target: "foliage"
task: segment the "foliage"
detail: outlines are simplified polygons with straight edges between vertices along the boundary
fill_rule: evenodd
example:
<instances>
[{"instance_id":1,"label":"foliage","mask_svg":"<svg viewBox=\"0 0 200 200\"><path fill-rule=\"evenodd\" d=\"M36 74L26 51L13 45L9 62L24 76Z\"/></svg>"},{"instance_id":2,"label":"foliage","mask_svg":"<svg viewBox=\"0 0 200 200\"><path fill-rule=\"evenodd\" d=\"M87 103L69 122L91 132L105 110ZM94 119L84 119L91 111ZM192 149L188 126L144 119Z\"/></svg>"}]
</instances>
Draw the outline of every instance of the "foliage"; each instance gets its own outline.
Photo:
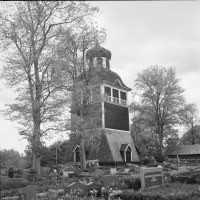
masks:
<instances>
[{"instance_id":1,"label":"foliage","mask_svg":"<svg viewBox=\"0 0 200 200\"><path fill-rule=\"evenodd\" d=\"M185 101L183 95L184 89L179 85L180 79L176 78L176 73L175 68L170 67L168 68L157 66L152 66L139 73L135 81L135 90L132 97L139 97L139 103L136 101L133 102L131 106L131 110L134 115L133 120L134 123L135 119L140 121L143 126L146 127L146 132L152 133L156 135L158 139L159 152L163 155L163 140L169 133L165 131L167 127L168 128L181 123L180 118L181 114L181 110L184 105Z\"/></svg>"},{"instance_id":2,"label":"foliage","mask_svg":"<svg viewBox=\"0 0 200 200\"><path fill-rule=\"evenodd\" d=\"M3 181L1 177L2 183L1 181L1 186L4 191L5 190L17 188L20 188L25 187L30 184L29 181L26 180L21 178L9 178Z\"/></svg>"},{"instance_id":3,"label":"foliage","mask_svg":"<svg viewBox=\"0 0 200 200\"><path fill-rule=\"evenodd\" d=\"M70 103L71 99L69 90L72 82L67 72L68 62L62 65L58 57L58 53L57 49L64 32L74 29L74 32L78 31L86 24L90 22L92 16L99 12L98 7L92 7L87 3L83 2L61 1L52 2L46 1L23 1L19 2L2 2L0 13L0 27L1 49L5 59L4 60L5 64L1 74L1 78L5 79L7 86L12 88L17 94L16 102L7 106L7 110L3 113L11 120L17 121L19 130L19 134L23 135L27 139L30 144L33 156L33 167L40 173L40 160L44 138L52 136L62 131L66 131L66 121L69 120L66 107ZM65 43L71 39L65 38ZM65 108L66 112L62 112Z\"/></svg>"},{"instance_id":4,"label":"foliage","mask_svg":"<svg viewBox=\"0 0 200 200\"><path fill-rule=\"evenodd\" d=\"M9 150L3 149L5 150L0 150L0 152L1 162L4 163L3 169L4 168L8 169L7 170L11 167L15 170L21 170L28 165L27 164L27 163L25 159L22 155L20 155L18 151L12 150L14 149Z\"/></svg>"},{"instance_id":5,"label":"foliage","mask_svg":"<svg viewBox=\"0 0 200 200\"><path fill-rule=\"evenodd\" d=\"M152 188L142 189L138 191L130 190L124 190L121 196L122 199L127 200L147 200L145 199L154 200L187 200L193 198L199 199L200 195L199 187L196 185L191 185L176 183L168 183L161 186L159 186L155 188Z\"/></svg>"},{"instance_id":6,"label":"foliage","mask_svg":"<svg viewBox=\"0 0 200 200\"><path fill-rule=\"evenodd\" d=\"M199 144L200 144L200 125L196 126L194 126L192 131L192 128L191 128L187 131L185 132L181 138L181 143L185 145L191 145L192 143Z\"/></svg>"},{"instance_id":7,"label":"foliage","mask_svg":"<svg viewBox=\"0 0 200 200\"><path fill-rule=\"evenodd\" d=\"M169 177L171 177L171 181L173 182L177 182L190 184L199 183L200 177L200 173L196 172L188 172L184 173L174 174Z\"/></svg>"},{"instance_id":8,"label":"foliage","mask_svg":"<svg viewBox=\"0 0 200 200\"><path fill-rule=\"evenodd\" d=\"M190 134L190 138L187 139L190 139L188 142L189 145L191 141L191 144L196 144L200 138L200 136L197 132L197 126L200 122L199 112L198 108L196 104L186 104L184 108L182 110L182 120L185 125L190 128L190 129L187 134L187 135Z\"/></svg>"},{"instance_id":9,"label":"foliage","mask_svg":"<svg viewBox=\"0 0 200 200\"><path fill-rule=\"evenodd\" d=\"M122 180L127 187L128 189L139 190L141 187L141 181L140 176L134 177L130 176L126 176L122 178Z\"/></svg>"},{"instance_id":10,"label":"foliage","mask_svg":"<svg viewBox=\"0 0 200 200\"><path fill-rule=\"evenodd\" d=\"M94 68L85 57L86 50L93 47L98 40L102 44L105 40L106 34L104 29L99 30L95 27L93 23L89 24L84 24L83 28L79 31L67 31L63 32L63 36L58 50L59 54L59 58L62 65L66 65L70 66L68 69L68 75L72 78L73 82L72 90L73 90L72 96L71 115L71 128L72 130L71 135L74 135L70 138L71 140L75 139L80 146L80 151L81 165L82 169L86 169L85 154L85 148L91 146L95 146L95 143L98 138L98 134L96 134L97 127L100 127L101 111L100 100L101 102L100 88L98 76L94 76L98 72ZM71 39L66 41L66 37Z\"/></svg>"}]
</instances>

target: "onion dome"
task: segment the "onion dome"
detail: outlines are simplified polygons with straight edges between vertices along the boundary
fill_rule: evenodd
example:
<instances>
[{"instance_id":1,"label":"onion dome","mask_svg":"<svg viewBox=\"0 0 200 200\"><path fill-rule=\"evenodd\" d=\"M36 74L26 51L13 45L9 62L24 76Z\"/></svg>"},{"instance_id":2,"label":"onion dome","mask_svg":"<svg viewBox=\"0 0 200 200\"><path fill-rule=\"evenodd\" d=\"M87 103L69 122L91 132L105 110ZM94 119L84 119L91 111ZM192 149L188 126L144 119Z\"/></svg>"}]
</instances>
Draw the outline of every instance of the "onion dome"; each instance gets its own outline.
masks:
<instances>
[{"instance_id":1,"label":"onion dome","mask_svg":"<svg viewBox=\"0 0 200 200\"><path fill-rule=\"evenodd\" d=\"M95 57L104 57L110 60L111 60L111 51L108 50L104 48L99 45L99 44L97 40L96 45L94 48L87 50L86 55L86 59L93 59Z\"/></svg>"}]
</instances>

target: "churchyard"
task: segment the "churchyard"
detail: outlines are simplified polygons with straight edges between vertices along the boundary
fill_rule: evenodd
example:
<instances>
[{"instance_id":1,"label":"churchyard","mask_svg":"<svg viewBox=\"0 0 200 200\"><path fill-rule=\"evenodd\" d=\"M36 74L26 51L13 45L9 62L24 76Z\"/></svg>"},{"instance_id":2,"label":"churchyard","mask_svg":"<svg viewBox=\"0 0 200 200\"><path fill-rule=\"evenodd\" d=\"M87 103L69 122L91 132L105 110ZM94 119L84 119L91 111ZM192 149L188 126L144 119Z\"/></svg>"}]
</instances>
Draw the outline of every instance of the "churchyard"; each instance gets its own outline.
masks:
<instances>
[{"instance_id":1,"label":"churchyard","mask_svg":"<svg viewBox=\"0 0 200 200\"><path fill-rule=\"evenodd\" d=\"M15 173L10 169L5 173L1 175L1 200L18 200L22 199L29 200L46 200L50 199L55 200L67 200L78 199L82 200L91 199L99 199L104 200L108 199L141 200L188 200L200 200L200 163L197 162L192 164L184 161L180 163L175 162L172 160L171 162L159 163L152 163L140 165L128 164L124 166L105 166L99 167L97 163L93 161L90 163L90 167L87 167L87 170L81 171L79 165L72 163L68 163L64 165L59 165L52 171L47 167L42 167L40 175L35 174L34 170L30 170L24 169Z\"/></svg>"}]
</instances>

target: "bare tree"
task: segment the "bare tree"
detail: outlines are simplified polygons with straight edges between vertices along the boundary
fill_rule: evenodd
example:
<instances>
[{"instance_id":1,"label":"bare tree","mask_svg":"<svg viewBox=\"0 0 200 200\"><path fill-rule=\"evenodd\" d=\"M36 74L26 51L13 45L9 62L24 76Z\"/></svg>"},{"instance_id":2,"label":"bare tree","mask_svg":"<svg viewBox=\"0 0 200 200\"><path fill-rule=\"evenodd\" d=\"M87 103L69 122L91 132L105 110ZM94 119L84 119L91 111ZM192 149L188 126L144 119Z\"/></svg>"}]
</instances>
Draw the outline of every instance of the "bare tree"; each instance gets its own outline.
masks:
<instances>
[{"instance_id":1,"label":"bare tree","mask_svg":"<svg viewBox=\"0 0 200 200\"><path fill-rule=\"evenodd\" d=\"M139 103L133 103L131 107L132 111L136 111L140 113L140 114L146 122L148 122L149 126L154 127L155 132L158 136L159 140L159 151L163 156L163 141L165 128L170 125L173 126L181 123L180 118L180 110L183 106L185 101L182 94L184 91L179 84L180 80L176 76L175 68L170 67L168 68L156 66L152 66L152 67L145 69L142 73L138 73L138 76L135 81L135 87L136 94L139 98Z\"/></svg>"},{"instance_id":2,"label":"bare tree","mask_svg":"<svg viewBox=\"0 0 200 200\"><path fill-rule=\"evenodd\" d=\"M12 120L16 120L20 126L19 133L25 136L31 144L33 153L33 168L40 174L40 150L42 145L41 140L45 135L55 133L55 131L61 131L66 123L66 118L64 108L69 101L69 94L68 90L71 83L70 78L66 72L65 66L59 65L57 53L57 46L59 42L59 37L64 29L77 28L83 24L83 21L99 11L98 7L92 7L88 4L84 2L62 1L20 1L18 2L1 2L0 21L0 27L1 49L5 56L5 64L3 67L2 76L6 81L8 86L14 89L18 95L16 99L17 103L8 105L8 109L5 113Z\"/></svg>"}]
</instances>

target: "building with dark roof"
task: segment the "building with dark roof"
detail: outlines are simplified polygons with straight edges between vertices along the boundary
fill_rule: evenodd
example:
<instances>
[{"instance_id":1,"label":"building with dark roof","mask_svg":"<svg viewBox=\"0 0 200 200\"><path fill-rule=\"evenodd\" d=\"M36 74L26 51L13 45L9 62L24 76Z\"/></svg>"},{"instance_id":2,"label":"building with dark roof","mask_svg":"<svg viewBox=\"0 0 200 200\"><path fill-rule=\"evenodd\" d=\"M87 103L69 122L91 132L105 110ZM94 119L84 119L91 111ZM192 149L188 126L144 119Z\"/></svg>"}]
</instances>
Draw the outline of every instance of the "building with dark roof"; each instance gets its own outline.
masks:
<instances>
[{"instance_id":1,"label":"building with dark roof","mask_svg":"<svg viewBox=\"0 0 200 200\"><path fill-rule=\"evenodd\" d=\"M119 75L111 70L110 59L111 61L111 52L108 50L102 47L97 43L93 49L89 49L86 53L86 59L90 66L93 71L93 81L96 81L95 87L99 87L99 91L103 97L99 105L101 109L101 122L99 127L95 134L100 134L100 140L98 145L91 149L89 153L87 151L87 159L98 159L101 166L107 164L107 165L131 163L135 163L140 162L139 156L130 133L129 116L128 98L128 94L131 90L131 88L127 87L124 83ZM80 161L80 147L78 143L73 151L74 157L74 162Z\"/></svg>"},{"instance_id":2,"label":"building with dark roof","mask_svg":"<svg viewBox=\"0 0 200 200\"><path fill-rule=\"evenodd\" d=\"M185 145L173 146L169 146L166 151L166 155L170 158L176 158L178 155L179 159L194 159L198 158L199 160L200 156L200 144L196 144L194 145Z\"/></svg>"}]
</instances>

